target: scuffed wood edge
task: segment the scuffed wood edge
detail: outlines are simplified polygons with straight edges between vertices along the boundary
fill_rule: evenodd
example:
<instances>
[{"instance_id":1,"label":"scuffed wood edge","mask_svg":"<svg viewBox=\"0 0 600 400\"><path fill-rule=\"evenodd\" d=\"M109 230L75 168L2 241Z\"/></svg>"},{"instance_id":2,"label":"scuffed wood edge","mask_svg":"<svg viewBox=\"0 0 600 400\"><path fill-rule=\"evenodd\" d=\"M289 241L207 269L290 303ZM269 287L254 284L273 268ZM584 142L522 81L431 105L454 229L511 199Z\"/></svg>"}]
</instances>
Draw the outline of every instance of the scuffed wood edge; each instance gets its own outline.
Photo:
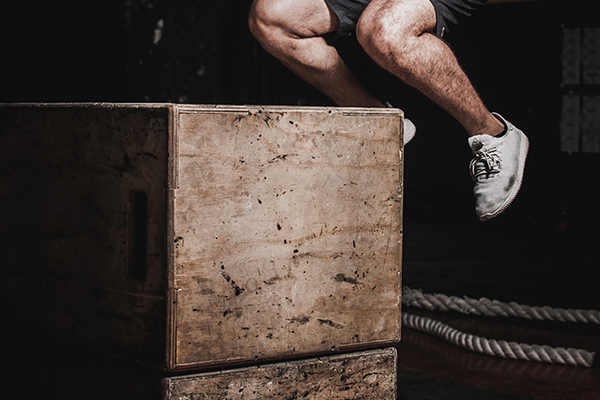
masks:
<instances>
[{"instance_id":1,"label":"scuffed wood edge","mask_svg":"<svg viewBox=\"0 0 600 400\"><path fill-rule=\"evenodd\" d=\"M178 164L179 162L177 136L178 132L179 116L178 107L173 105L169 105L168 142L168 160L167 205L166 221L167 233L167 281L167 312L165 358L166 368L170 370L174 369L176 365L177 338L176 334L177 292L174 286L175 278L175 262L174 227L175 191L178 186Z\"/></svg>"},{"instance_id":2,"label":"scuffed wood edge","mask_svg":"<svg viewBox=\"0 0 600 400\"><path fill-rule=\"evenodd\" d=\"M399 288L398 288L397 327L397 339L399 343L401 341L402 295L403 251L404 237L403 239L404 217L404 132L404 121L405 117L403 111L399 120L399 132L401 133L399 143L399 167L398 171L399 175L399 184L398 191L400 212L399 221L400 236L399 255L398 266L399 264L398 277L398 282Z\"/></svg>"},{"instance_id":3,"label":"scuffed wood edge","mask_svg":"<svg viewBox=\"0 0 600 400\"><path fill-rule=\"evenodd\" d=\"M308 358L325 359L331 357L339 357L347 355L353 352L368 352L398 345L400 338L400 321L397 325L397 331L398 335L397 339L381 340L376 340L360 345L349 343L343 343L336 345L333 350L328 350L308 352L294 356L289 355L285 357L279 356L264 357L260 359L260 363L257 365L254 359L246 357L233 357L201 362L179 362L173 361L173 365L168 367L170 371L182 373L196 370L200 371L227 368L253 368L259 365L275 363L292 363L299 362Z\"/></svg>"},{"instance_id":4,"label":"scuffed wood edge","mask_svg":"<svg viewBox=\"0 0 600 400\"><path fill-rule=\"evenodd\" d=\"M370 108L362 107L338 107L316 106L304 106L300 107L296 106L268 105L247 105L243 106L229 105L199 105L183 104L176 106L179 113L186 114L206 113L241 112L245 113L266 112L282 112L286 111L303 112L311 113L317 111L322 112L327 110L331 114L354 115L384 116L397 115L403 116L403 111L396 108L378 108L374 107Z\"/></svg>"},{"instance_id":5,"label":"scuffed wood edge","mask_svg":"<svg viewBox=\"0 0 600 400\"><path fill-rule=\"evenodd\" d=\"M112 109L121 108L140 109L138 108L150 109L163 108L172 106L172 103L121 103L99 102L64 102L44 103L18 102L16 103L0 103L0 107L16 107L39 108L75 108L73 107L82 108L107 108Z\"/></svg>"}]
</instances>

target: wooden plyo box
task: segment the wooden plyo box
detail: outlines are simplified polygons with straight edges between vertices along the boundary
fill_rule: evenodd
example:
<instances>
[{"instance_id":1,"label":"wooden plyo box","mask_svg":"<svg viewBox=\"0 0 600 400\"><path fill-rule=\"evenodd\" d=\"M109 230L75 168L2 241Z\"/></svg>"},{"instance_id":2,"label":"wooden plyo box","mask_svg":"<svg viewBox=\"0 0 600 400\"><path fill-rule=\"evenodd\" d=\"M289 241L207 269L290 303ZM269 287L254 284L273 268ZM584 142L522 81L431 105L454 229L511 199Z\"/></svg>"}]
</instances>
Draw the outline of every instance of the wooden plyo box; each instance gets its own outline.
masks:
<instances>
[{"instance_id":1,"label":"wooden plyo box","mask_svg":"<svg viewBox=\"0 0 600 400\"><path fill-rule=\"evenodd\" d=\"M0 106L0 185L2 208L0 219L0 294L10 312L39 328L39 335L54 335L104 348L122 355L170 370L204 368L333 353L396 343L400 337L401 211L402 200L401 111L392 109L212 106L160 104L58 104Z\"/></svg>"}]
</instances>

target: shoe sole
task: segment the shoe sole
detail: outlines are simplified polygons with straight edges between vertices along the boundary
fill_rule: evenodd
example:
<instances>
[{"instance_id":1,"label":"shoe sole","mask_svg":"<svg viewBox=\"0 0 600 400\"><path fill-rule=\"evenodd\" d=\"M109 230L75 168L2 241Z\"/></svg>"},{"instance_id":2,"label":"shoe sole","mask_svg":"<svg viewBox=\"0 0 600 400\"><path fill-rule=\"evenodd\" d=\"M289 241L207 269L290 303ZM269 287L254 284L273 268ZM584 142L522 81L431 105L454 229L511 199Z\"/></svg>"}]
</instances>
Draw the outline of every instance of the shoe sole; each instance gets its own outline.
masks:
<instances>
[{"instance_id":1,"label":"shoe sole","mask_svg":"<svg viewBox=\"0 0 600 400\"><path fill-rule=\"evenodd\" d=\"M524 174L525 166L529 148L529 141L526 135L522 132L518 132L522 140L522 145L520 151L519 160L523 160L518 171L517 181L509 195L502 205L498 209L492 213L485 214L480 216L479 219L484 222L494 218L506 210L516 197L521 187Z\"/></svg>"}]
</instances>

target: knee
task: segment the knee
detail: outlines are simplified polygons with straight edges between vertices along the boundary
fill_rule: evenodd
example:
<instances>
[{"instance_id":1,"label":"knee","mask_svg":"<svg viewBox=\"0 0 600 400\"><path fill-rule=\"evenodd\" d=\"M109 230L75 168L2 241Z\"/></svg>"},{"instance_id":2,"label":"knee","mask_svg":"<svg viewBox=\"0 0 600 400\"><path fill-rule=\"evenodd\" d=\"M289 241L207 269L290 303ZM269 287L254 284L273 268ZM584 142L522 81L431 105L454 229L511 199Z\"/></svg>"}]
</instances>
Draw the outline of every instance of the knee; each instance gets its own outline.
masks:
<instances>
[{"instance_id":1,"label":"knee","mask_svg":"<svg viewBox=\"0 0 600 400\"><path fill-rule=\"evenodd\" d=\"M402 6L402 2L394 10L384 10L378 9L374 10L367 8L360 18L357 24L356 33L358 41L368 54L377 61L380 58L392 53L396 54L397 62L402 62L402 56L409 54L414 39L423 33L426 29L424 25L416 16L417 14L408 6Z\"/></svg>"},{"instance_id":2,"label":"knee","mask_svg":"<svg viewBox=\"0 0 600 400\"><path fill-rule=\"evenodd\" d=\"M365 12L358 21L356 31L357 39L368 54L375 58L379 55L388 54L392 48L397 51L402 49L405 45L408 34L408 32L389 15L372 12Z\"/></svg>"}]
</instances>

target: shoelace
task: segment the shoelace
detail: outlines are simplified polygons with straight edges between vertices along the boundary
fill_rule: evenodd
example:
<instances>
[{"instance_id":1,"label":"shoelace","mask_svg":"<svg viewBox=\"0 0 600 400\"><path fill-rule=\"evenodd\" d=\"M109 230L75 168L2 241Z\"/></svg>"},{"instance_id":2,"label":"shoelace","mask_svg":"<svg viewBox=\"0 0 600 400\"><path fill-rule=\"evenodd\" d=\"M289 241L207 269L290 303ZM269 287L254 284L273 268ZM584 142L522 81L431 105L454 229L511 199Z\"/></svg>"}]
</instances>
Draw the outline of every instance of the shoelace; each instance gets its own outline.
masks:
<instances>
[{"instance_id":1,"label":"shoelace","mask_svg":"<svg viewBox=\"0 0 600 400\"><path fill-rule=\"evenodd\" d=\"M499 173L502 169L500 157L495 149L486 150L481 149L474 153L474 157L470 164L470 171L472 179L477 182L482 177L488 178L492 175Z\"/></svg>"}]
</instances>

